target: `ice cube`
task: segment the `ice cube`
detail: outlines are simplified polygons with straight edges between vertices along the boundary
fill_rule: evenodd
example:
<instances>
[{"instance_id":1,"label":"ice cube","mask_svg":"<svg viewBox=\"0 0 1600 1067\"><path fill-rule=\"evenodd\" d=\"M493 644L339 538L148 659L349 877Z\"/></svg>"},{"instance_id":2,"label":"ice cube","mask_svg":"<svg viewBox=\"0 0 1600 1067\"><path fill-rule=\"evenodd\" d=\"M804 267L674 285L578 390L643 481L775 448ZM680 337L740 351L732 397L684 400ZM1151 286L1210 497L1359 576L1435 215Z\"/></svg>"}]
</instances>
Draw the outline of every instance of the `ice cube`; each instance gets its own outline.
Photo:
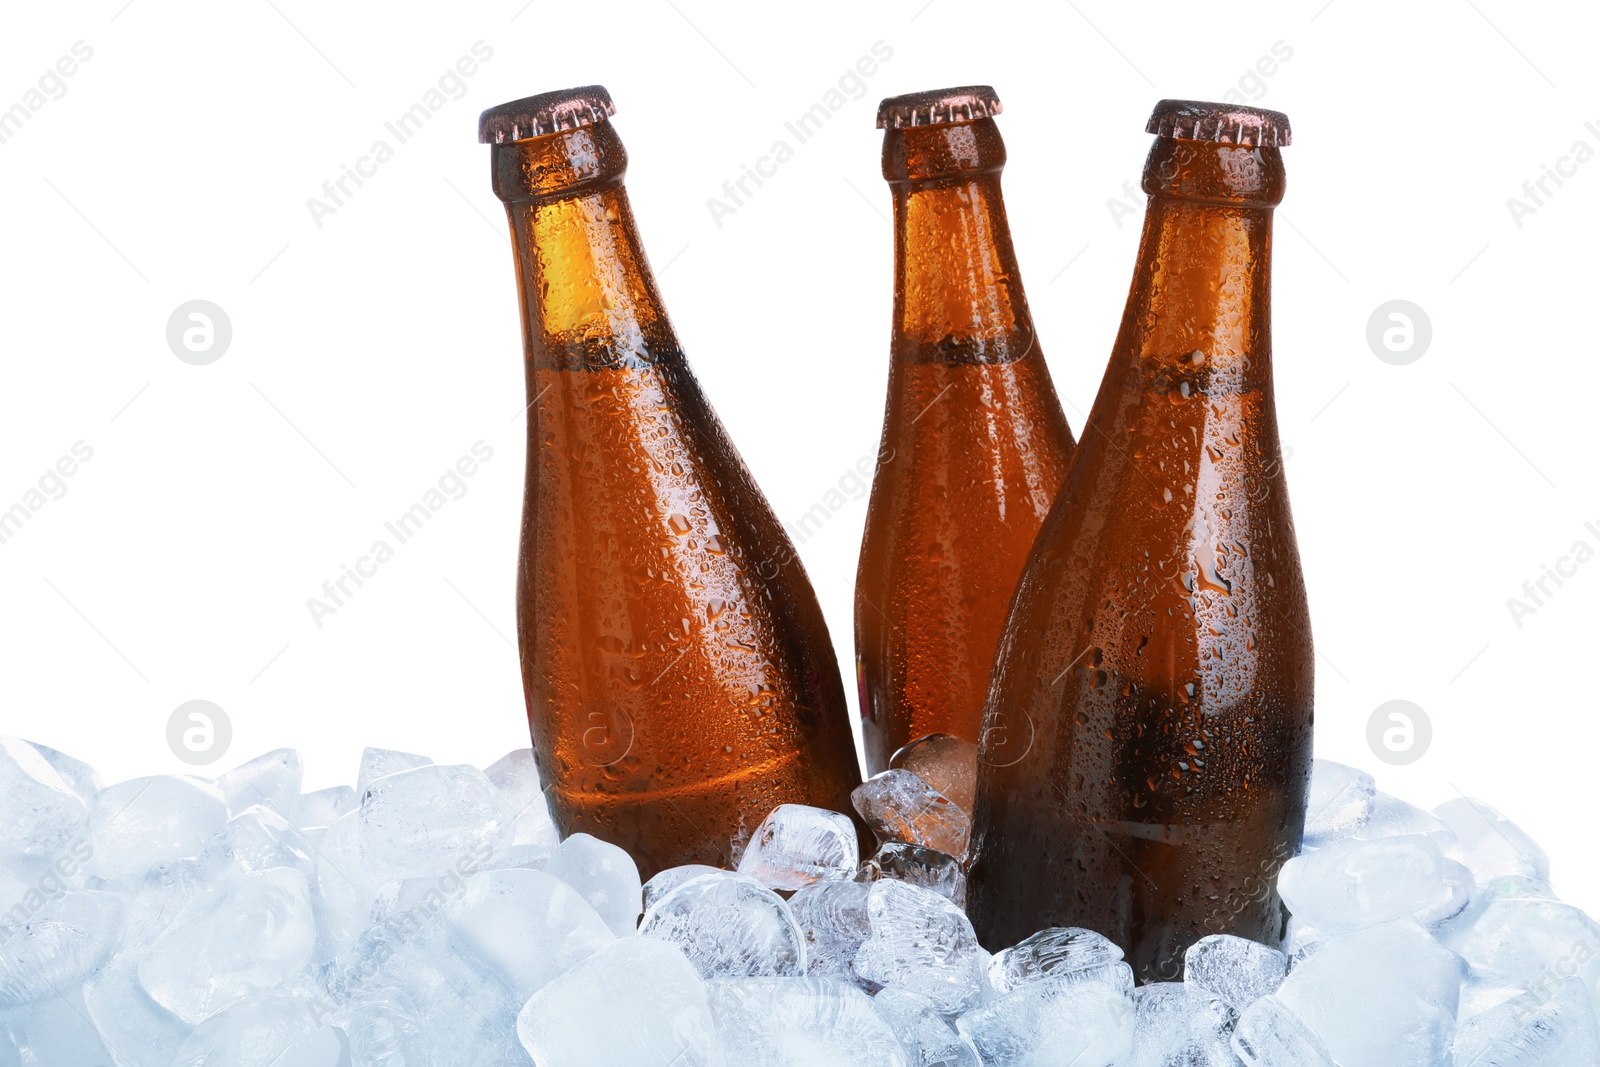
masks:
<instances>
[{"instance_id":1,"label":"ice cube","mask_svg":"<svg viewBox=\"0 0 1600 1067\"><path fill-rule=\"evenodd\" d=\"M191 1028L151 999L138 980L139 954L135 951L125 951L114 957L84 984L84 1001L89 1018L114 1056L117 1067L169 1067Z\"/></svg>"},{"instance_id":2,"label":"ice cube","mask_svg":"<svg viewBox=\"0 0 1600 1067\"><path fill-rule=\"evenodd\" d=\"M1203 990L1184 982L1150 983L1132 991L1135 1013L1135 1031L1133 1052L1127 1067L1237 1067L1228 1039L1234 1013L1219 1000Z\"/></svg>"},{"instance_id":3,"label":"ice cube","mask_svg":"<svg viewBox=\"0 0 1600 1067\"><path fill-rule=\"evenodd\" d=\"M69 988L41 999L25 1007L0 1014L0 1064L41 1067L108 1067L114 1061L95 1028L87 1023L87 1011L78 988Z\"/></svg>"},{"instance_id":4,"label":"ice cube","mask_svg":"<svg viewBox=\"0 0 1600 1067\"><path fill-rule=\"evenodd\" d=\"M1445 933L1446 943L1473 967L1474 973L1497 978L1504 984L1530 990L1563 977L1577 975L1592 993L1600 988L1600 925L1576 908L1556 901L1526 898L1498 898L1490 901L1470 926L1460 927L1453 923Z\"/></svg>"},{"instance_id":5,"label":"ice cube","mask_svg":"<svg viewBox=\"0 0 1600 1067\"><path fill-rule=\"evenodd\" d=\"M203 855L212 863L229 864L241 871L262 870L274 867L284 867L297 870L309 879L315 876L315 862L312 858L313 847L304 835L275 810L262 804L246 809L226 824L206 843Z\"/></svg>"},{"instance_id":6,"label":"ice cube","mask_svg":"<svg viewBox=\"0 0 1600 1067\"><path fill-rule=\"evenodd\" d=\"M302 766L298 751L283 747L258 756L221 775L216 782L226 801L230 815L235 816L249 807L262 804L286 818L293 812L299 797L302 778Z\"/></svg>"},{"instance_id":7,"label":"ice cube","mask_svg":"<svg viewBox=\"0 0 1600 1067\"><path fill-rule=\"evenodd\" d=\"M1518 877L1548 883L1550 872L1548 857L1542 848L1519 827L1483 801L1461 797L1440 805L1434 812L1456 835L1458 845L1451 855L1465 864L1479 883L1507 877Z\"/></svg>"},{"instance_id":8,"label":"ice cube","mask_svg":"<svg viewBox=\"0 0 1600 1067\"><path fill-rule=\"evenodd\" d=\"M1236 1012L1241 1012L1252 1002L1275 991L1287 974L1287 959L1284 953L1251 940L1230 935L1210 935L1199 940L1186 951L1184 965L1184 981L1208 994L1216 997Z\"/></svg>"},{"instance_id":9,"label":"ice cube","mask_svg":"<svg viewBox=\"0 0 1600 1067\"><path fill-rule=\"evenodd\" d=\"M886 988L873 997L873 1007L889 1025L906 1051L909 1067L980 1067L975 1053L953 1028L941 1018L927 998L903 990Z\"/></svg>"},{"instance_id":10,"label":"ice cube","mask_svg":"<svg viewBox=\"0 0 1600 1067\"><path fill-rule=\"evenodd\" d=\"M174 925L154 941L139 968L140 982L155 1001L190 1024L198 1024L217 1011L273 989L301 969L310 960L316 937L309 889L304 876L291 869L275 868L241 875L190 902Z\"/></svg>"},{"instance_id":11,"label":"ice cube","mask_svg":"<svg viewBox=\"0 0 1600 1067\"><path fill-rule=\"evenodd\" d=\"M315 1000L277 995L263 995L236 1004L206 1019L184 1041L170 1067L339 1067L342 1057L342 1046L329 1020L333 1007Z\"/></svg>"},{"instance_id":12,"label":"ice cube","mask_svg":"<svg viewBox=\"0 0 1600 1067\"><path fill-rule=\"evenodd\" d=\"M429 757L403 751L372 747L363 749L355 790L358 802L372 783L381 777L420 767L434 765Z\"/></svg>"},{"instance_id":13,"label":"ice cube","mask_svg":"<svg viewBox=\"0 0 1600 1067\"><path fill-rule=\"evenodd\" d=\"M916 775L964 811L970 815L974 806L978 761L978 745L947 734L933 733L915 740L895 752L890 761L890 768L906 770Z\"/></svg>"},{"instance_id":14,"label":"ice cube","mask_svg":"<svg viewBox=\"0 0 1600 1067\"><path fill-rule=\"evenodd\" d=\"M1560 979L1549 988L1540 987L1485 1011L1464 1022L1458 1030L1454 1045L1455 1063L1464 1067L1592 1067L1600 1062L1600 1039L1592 994L1579 978Z\"/></svg>"},{"instance_id":15,"label":"ice cube","mask_svg":"<svg viewBox=\"0 0 1600 1067\"><path fill-rule=\"evenodd\" d=\"M1231 1038L1232 1048L1246 1067L1336 1067L1327 1048L1318 1036L1274 995L1268 995L1254 1002L1239 1017Z\"/></svg>"},{"instance_id":16,"label":"ice cube","mask_svg":"<svg viewBox=\"0 0 1600 1067\"><path fill-rule=\"evenodd\" d=\"M557 848L543 868L545 873L559 879L576 890L619 937L635 933L642 910L642 889L637 866L625 850L584 833L578 833L570 836Z\"/></svg>"},{"instance_id":17,"label":"ice cube","mask_svg":"<svg viewBox=\"0 0 1600 1067\"><path fill-rule=\"evenodd\" d=\"M796 892L788 903L806 943L807 975L851 977L853 961L862 944L871 933L867 905L871 885L853 882L822 882Z\"/></svg>"},{"instance_id":18,"label":"ice cube","mask_svg":"<svg viewBox=\"0 0 1600 1067\"><path fill-rule=\"evenodd\" d=\"M7 852L51 858L65 848L84 826L89 810L83 799L34 746L15 738L0 737L0 810L6 814L0 821L0 854Z\"/></svg>"},{"instance_id":19,"label":"ice cube","mask_svg":"<svg viewBox=\"0 0 1600 1067\"><path fill-rule=\"evenodd\" d=\"M300 794L289 814L289 822L303 831L315 827L326 827L356 809L357 801L354 789L346 784Z\"/></svg>"},{"instance_id":20,"label":"ice cube","mask_svg":"<svg viewBox=\"0 0 1600 1067\"><path fill-rule=\"evenodd\" d=\"M505 796L517 813L513 844L542 846L552 850L560 843L560 835L551 817L536 766L532 749L519 749L510 752L485 770L486 776Z\"/></svg>"},{"instance_id":21,"label":"ice cube","mask_svg":"<svg viewBox=\"0 0 1600 1067\"><path fill-rule=\"evenodd\" d=\"M1373 777L1364 771L1328 760L1314 759L1307 804L1303 843L1306 848L1321 848L1359 832L1372 817L1377 791Z\"/></svg>"},{"instance_id":22,"label":"ice cube","mask_svg":"<svg viewBox=\"0 0 1600 1067\"><path fill-rule=\"evenodd\" d=\"M413 1064L432 1064L431 1040L423 1025L407 1004L380 999L361 999L349 1004L341 1014L341 1028L346 1034L350 1049L350 1067L409 1067Z\"/></svg>"},{"instance_id":23,"label":"ice cube","mask_svg":"<svg viewBox=\"0 0 1600 1067\"><path fill-rule=\"evenodd\" d=\"M94 854L85 869L109 881L141 879L153 865L199 855L207 841L227 822L227 808L219 789L193 778L166 775L134 779L107 787L98 794L88 823Z\"/></svg>"},{"instance_id":24,"label":"ice cube","mask_svg":"<svg viewBox=\"0 0 1600 1067\"><path fill-rule=\"evenodd\" d=\"M372 912L375 890L366 874L361 860L359 812L353 811L341 817L328 827L317 846L315 874L312 881L314 914L316 919L317 941L312 962L326 963L350 946L367 926Z\"/></svg>"},{"instance_id":25,"label":"ice cube","mask_svg":"<svg viewBox=\"0 0 1600 1067\"><path fill-rule=\"evenodd\" d=\"M970 831L970 821L966 812L910 771L891 769L869 779L852 792L852 803L881 841L899 841L931 848L958 857L965 857Z\"/></svg>"},{"instance_id":26,"label":"ice cube","mask_svg":"<svg viewBox=\"0 0 1600 1067\"><path fill-rule=\"evenodd\" d=\"M746 1067L855 1067L860 1064L909 1067L905 1052L890 1026L873 1009L871 997L839 978L814 977L765 977L715 980L707 983L708 999L728 1061Z\"/></svg>"},{"instance_id":27,"label":"ice cube","mask_svg":"<svg viewBox=\"0 0 1600 1067\"><path fill-rule=\"evenodd\" d=\"M1439 944L1421 926L1408 920L1399 921L1333 936L1291 972L1274 995L1318 1035L1340 1067L1434 1067L1448 1061L1460 989L1467 970L1460 957Z\"/></svg>"},{"instance_id":28,"label":"ice cube","mask_svg":"<svg viewBox=\"0 0 1600 1067\"><path fill-rule=\"evenodd\" d=\"M92 803L99 790L105 786L104 779L98 771L88 764L55 749L37 742L29 742L56 771L68 787L78 794L86 805Z\"/></svg>"},{"instance_id":29,"label":"ice cube","mask_svg":"<svg viewBox=\"0 0 1600 1067\"><path fill-rule=\"evenodd\" d=\"M1068 982L1099 982L1124 991L1133 989L1132 969L1123 961L1123 950L1105 937L1091 930L1072 927L1052 927L1039 931L1020 942L995 954L988 966L988 981L995 990L1002 993L1014 990L1028 983L1050 977L1059 977Z\"/></svg>"},{"instance_id":30,"label":"ice cube","mask_svg":"<svg viewBox=\"0 0 1600 1067\"><path fill-rule=\"evenodd\" d=\"M548 982L611 942L616 937L600 916L568 884L540 871L516 869L480 872L468 878L462 895L448 904L447 917L452 942L503 978L517 997L524 1001Z\"/></svg>"},{"instance_id":31,"label":"ice cube","mask_svg":"<svg viewBox=\"0 0 1600 1067\"><path fill-rule=\"evenodd\" d=\"M720 1067L727 1063L717 1039L704 984L693 966L674 946L650 937L627 937L616 940L532 995L518 1016L517 1031L522 1043L539 1067Z\"/></svg>"},{"instance_id":32,"label":"ice cube","mask_svg":"<svg viewBox=\"0 0 1600 1067\"><path fill-rule=\"evenodd\" d=\"M828 879L847 879L854 873L859 856L855 827L849 816L827 809L795 804L782 804L770 812L756 829L744 850L737 870L775 889L794 890Z\"/></svg>"},{"instance_id":33,"label":"ice cube","mask_svg":"<svg viewBox=\"0 0 1600 1067\"><path fill-rule=\"evenodd\" d=\"M871 882L883 878L892 878L930 889L949 899L959 907L965 907L966 880L959 861L954 857L936 850L899 842L886 842L860 867L855 876L856 881Z\"/></svg>"},{"instance_id":34,"label":"ice cube","mask_svg":"<svg viewBox=\"0 0 1600 1067\"><path fill-rule=\"evenodd\" d=\"M1128 992L1106 984L1074 982L1064 975L1030 982L983 1007L967 1012L957 1020L958 1031L972 1045L984 1067L1102 1067L1126 1065L1132 1054L1135 1029L1133 1004Z\"/></svg>"},{"instance_id":35,"label":"ice cube","mask_svg":"<svg viewBox=\"0 0 1600 1067\"><path fill-rule=\"evenodd\" d=\"M1447 854L1458 845L1455 834L1441 819L1431 813L1382 792L1375 794L1372 816L1360 829L1350 836L1364 840L1370 840L1414 834L1421 834L1431 838L1442 854Z\"/></svg>"},{"instance_id":36,"label":"ice cube","mask_svg":"<svg viewBox=\"0 0 1600 1067\"><path fill-rule=\"evenodd\" d=\"M1472 876L1462 864L1444 858L1430 836L1406 835L1372 840L1345 839L1287 861L1278 875L1278 889L1287 907L1298 918L1327 933L1340 933L1403 918L1412 918L1430 926L1458 914L1467 904L1473 889Z\"/></svg>"},{"instance_id":37,"label":"ice cube","mask_svg":"<svg viewBox=\"0 0 1600 1067\"><path fill-rule=\"evenodd\" d=\"M657 900L638 928L639 935L671 943L679 948L703 978L805 975L807 946L788 904L773 891L745 875L720 870L687 881Z\"/></svg>"},{"instance_id":38,"label":"ice cube","mask_svg":"<svg viewBox=\"0 0 1600 1067\"><path fill-rule=\"evenodd\" d=\"M856 976L878 986L899 988L928 998L942 1015L953 1015L972 1007L982 997L982 963L978 943L968 916L948 899L930 890L887 878L871 884L866 905L871 933L858 951L852 968Z\"/></svg>"},{"instance_id":39,"label":"ice cube","mask_svg":"<svg viewBox=\"0 0 1600 1067\"><path fill-rule=\"evenodd\" d=\"M511 840L515 811L481 771L468 765L438 766L431 764L377 777L361 793L359 813L361 857L363 868L375 884L408 877L439 877L467 860L481 865Z\"/></svg>"},{"instance_id":40,"label":"ice cube","mask_svg":"<svg viewBox=\"0 0 1600 1067\"><path fill-rule=\"evenodd\" d=\"M658 901L669 892L688 881L706 874L723 873L721 868L700 864L689 864L662 870L644 884L642 893L643 899L643 908L646 912Z\"/></svg>"},{"instance_id":41,"label":"ice cube","mask_svg":"<svg viewBox=\"0 0 1600 1067\"><path fill-rule=\"evenodd\" d=\"M31 909L27 900L7 913L0 929L0 1010L49 998L77 984L98 969L113 952L124 923L125 905L112 893L78 889L47 898Z\"/></svg>"}]
</instances>

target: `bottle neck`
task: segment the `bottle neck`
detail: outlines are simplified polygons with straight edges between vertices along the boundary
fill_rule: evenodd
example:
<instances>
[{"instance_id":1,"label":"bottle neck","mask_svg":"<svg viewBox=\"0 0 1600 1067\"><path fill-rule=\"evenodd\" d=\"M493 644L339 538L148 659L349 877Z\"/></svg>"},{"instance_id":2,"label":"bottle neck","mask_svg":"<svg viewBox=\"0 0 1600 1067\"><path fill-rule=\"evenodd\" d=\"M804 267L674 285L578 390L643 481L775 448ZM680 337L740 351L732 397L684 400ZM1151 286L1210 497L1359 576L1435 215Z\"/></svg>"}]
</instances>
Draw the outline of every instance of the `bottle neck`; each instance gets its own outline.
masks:
<instances>
[{"instance_id":1,"label":"bottle neck","mask_svg":"<svg viewBox=\"0 0 1600 1067\"><path fill-rule=\"evenodd\" d=\"M970 123L890 129L885 136L884 173L893 194L895 237L895 293L893 351L896 357L920 362L997 363L1018 359L1033 349L1033 331L1008 226L1000 184L1006 151L992 119Z\"/></svg>"},{"instance_id":2,"label":"bottle neck","mask_svg":"<svg viewBox=\"0 0 1600 1067\"><path fill-rule=\"evenodd\" d=\"M1271 381L1270 291L1272 212L1285 190L1279 150L1160 138L1146 163L1143 186L1150 197L1133 281L1118 346L1137 360L1162 364L1178 363L1216 389L1258 387Z\"/></svg>"},{"instance_id":3,"label":"bottle neck","mask_svg":"<svg viewBox=\"0 0 1600 1067\"><path fill-rule=\"evenodd\" d=\"M636 366L674 356L680 351L641 244L623 184L627 154L608 122L494 147L493 188L507 206L522 306L526 358L532 364L574 369Z\"/></svg>"}]
</instances>

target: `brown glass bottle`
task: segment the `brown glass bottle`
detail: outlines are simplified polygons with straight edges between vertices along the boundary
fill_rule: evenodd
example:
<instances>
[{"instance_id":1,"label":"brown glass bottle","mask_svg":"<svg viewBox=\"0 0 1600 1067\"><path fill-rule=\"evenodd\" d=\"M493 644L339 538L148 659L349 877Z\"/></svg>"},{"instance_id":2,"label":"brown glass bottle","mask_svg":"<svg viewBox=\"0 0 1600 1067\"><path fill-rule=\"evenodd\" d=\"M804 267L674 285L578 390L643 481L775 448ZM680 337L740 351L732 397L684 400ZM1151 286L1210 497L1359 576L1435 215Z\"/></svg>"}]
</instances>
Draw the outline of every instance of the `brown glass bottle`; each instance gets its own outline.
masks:
<instances>
[{"instance_id":1,"label":"brown glass bottle","mask_svg":"<svg viewBox=\"0 0 1600 1067\"><path fill-rule=\"evenodd\" d=\"M894 313L886 415L856 581L854 634L868 772L884 771L896 749L921 736L944 732L977 743L985 693L1005 613L1031 546L1064 475L1074 442L1036 339L1009 232L999 181L1007 154L993 116L1001 109L992 87L970 86L889 98L880 105L877 125L885 130L882 169L893 194L895 237Z\"/></svg>"},{"instance_id":2,"label":"brown glass bottle","mask_svg":"<svg viewBox=\"0 0 1600 1067\"><path fill-rule=\"evenodd\" d=\"M1157 135L1142 176L1149 201L1133 282L1113 354L1066 481L1030 558L1007 620L986 705L968 906L981 941L995 950L1051 924L1089 927L1122 944L1141 982L1178 978L1185 948L1203 935L1226 932L1277 945L1284 918L1274 885L1278 867L1299 848L1311 756L1314 647L1282 464L1272 386L1269 295L1272 210L1286 189L1279 145L1289 144L1289 121L1279 113L1184 101L1162 101L1147 128Z\"/></svg>"},{"instance_id":3,"label":"brown glass bottle","mask_svg":"<svg viewBox=\"0 0 1600 1067\"><path fill-rule=\"evenodd\" d=\"M794 802L850 811L849 793L860 780L841 681L822 613L792 546L689 370L646 261L623 185L627 156L608 116L615 111L603 87L593 86L519 100L484 112L479 135L493 147L493 190L506 203L515 252L525 345L528 446L517 598L519 643L530 731L551 812L562 835L584 831L627 848L645 876L687 862L729 866L733 849L775 805Z\"/></svg>"}]
</instances>

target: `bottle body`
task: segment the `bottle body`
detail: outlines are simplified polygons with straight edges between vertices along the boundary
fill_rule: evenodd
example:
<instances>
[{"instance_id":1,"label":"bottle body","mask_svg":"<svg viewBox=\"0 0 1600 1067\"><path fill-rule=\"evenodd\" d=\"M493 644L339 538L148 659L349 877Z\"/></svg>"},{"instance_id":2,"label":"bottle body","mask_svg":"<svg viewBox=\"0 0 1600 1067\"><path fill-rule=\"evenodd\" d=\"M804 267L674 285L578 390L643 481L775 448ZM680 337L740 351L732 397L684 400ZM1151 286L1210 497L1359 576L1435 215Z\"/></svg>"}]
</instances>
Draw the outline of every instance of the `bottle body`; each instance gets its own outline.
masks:
<instances>
[{"instance_id":1,"label":"bottle body","mask_svg":"<svg viewBox=\"0 0 1600 1067\"><path fill-rule=\"evenodd\" d=\"M1162 137L1144 170L1150 203L1123 325L1072 468L1031 556L1007 621L986 706L968 907L981 940L996 949L1047 925L1084 925L1119 941L1141 981L1176 980L1186 946L1209 934L1230 933L1277 945L1284 915L1274 887L1278 866L1298 852L1310 769L1314 663L1309 616L1283 472L1272 392L1269 293L1271 210L1283 194L1279 149Z\"/></svg>"},{"instance_id":2,"label":"bottle body","mask_svg":"<svg viewBox=\"0 0 1600 1067\"><path fill-rule=\"evenodd\" d=\"M895 317L884 428L858 568L855 619L858 678L869 774L885 770L895 750L924 735L944 732L977 743L988 680L1005 613L1031 545L1061 482L1074 443L1036 339L1010 240L999 181L1005 151L991 118L974 122L887 130L884 165L894 198L896 237Z\"/></svg>"},{"instance_id":3,"label":"bottle body","mask_svg":"<svg viewBox=\"0 0 1600 1067\"><path fill-rule=\"evenodd\" d=\"M530 730L550 809L561 833L586 832L626 848L647 878L658 869L692 862L729 866L742 840L781 802L846 810L859 777L844 695L819 605L786 535L695 381L663 311L638 240L621 181L626 157L608 122L496 147L495 180L511 221L524 311L528 397L528 455L517 589L518 633Z\"/></svg>"}]
</instances>

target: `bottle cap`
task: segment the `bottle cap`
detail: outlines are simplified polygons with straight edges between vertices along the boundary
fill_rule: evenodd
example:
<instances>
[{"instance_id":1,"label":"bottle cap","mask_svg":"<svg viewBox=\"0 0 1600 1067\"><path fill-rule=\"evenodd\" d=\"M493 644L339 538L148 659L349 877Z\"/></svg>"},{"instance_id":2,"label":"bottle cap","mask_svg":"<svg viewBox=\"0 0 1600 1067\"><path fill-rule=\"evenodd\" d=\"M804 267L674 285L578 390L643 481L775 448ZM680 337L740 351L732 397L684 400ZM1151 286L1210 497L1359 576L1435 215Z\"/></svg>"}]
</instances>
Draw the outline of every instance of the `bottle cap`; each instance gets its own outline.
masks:
<instances>
[{"instance_id":1,"label":"bottle cap","mask_svg":"<svg viewBox=\"0 0 1600 1067\"><path fill-rule=\"evenodd\" d=\"M479 122L479 143L498 144L579 128L602 122L615 113L615 106L607 90L602 85L591 85L544 93L497 105L482 112Z\"/></svg>"},{"instance_id":2,"label":"bottle cap","mask_svg":"<svg viewBox=\"0 0 1600 1067\"><path fill-rule=\"evenodd\" d=\"M880 129L945 124L968 123L1001 114L1002 105L994 89L986 84L923 91L884 99L878 107L876 126Z\"/></svg>"},{"instance_id":3,"label":"bottle cap","mask_svg":"<svg viewBox=\"0 0 1600 1067\"><path fill-rule=\"evenodd\" d=\"M1188 100L1163 99L1156 105L1146 127L1146 132L1166 137L1262 147L1283 147L1291 144L1289 117L1280 112L1230 104Z\"/></svg>"}]
</instances>

